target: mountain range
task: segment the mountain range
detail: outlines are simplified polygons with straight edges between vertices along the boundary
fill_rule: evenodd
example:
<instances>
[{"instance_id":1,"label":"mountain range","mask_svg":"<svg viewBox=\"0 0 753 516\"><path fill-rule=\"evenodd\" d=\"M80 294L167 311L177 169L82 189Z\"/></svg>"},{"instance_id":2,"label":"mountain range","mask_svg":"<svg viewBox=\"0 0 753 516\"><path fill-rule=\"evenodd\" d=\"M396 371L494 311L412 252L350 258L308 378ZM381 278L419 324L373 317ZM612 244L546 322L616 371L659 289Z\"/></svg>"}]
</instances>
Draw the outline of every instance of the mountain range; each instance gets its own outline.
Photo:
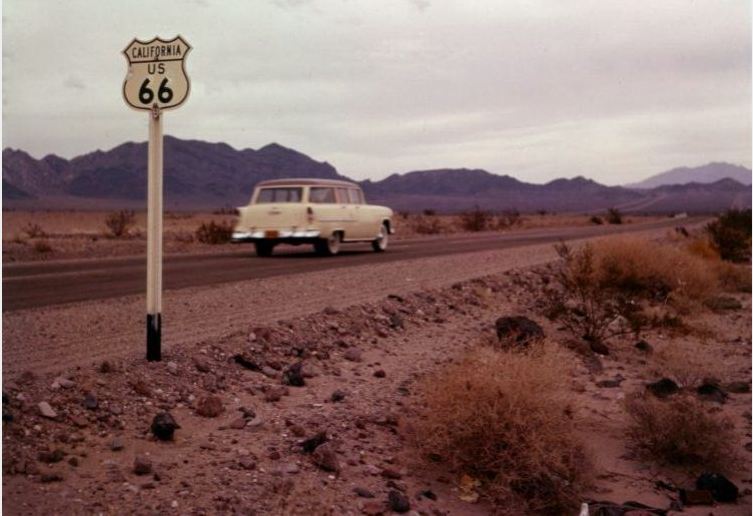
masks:
<instances>
[{"instance_id":1,"label":"mountain range","mask_svg":"<svg viewBox=\"0 0 753 516\"><path fill-rule=\"evenodd\" d=\"M675 169L628 187L606 186L586 178L558 179L542 185L523 182L508 175L499 175L478 169L437 169L394 174L380 181L362 181L361 185L370 202L385 204L399 210L414 211L418 210L459 211L475 206L494 210L591 212L616 207L624 211L657 212L681 211L698 212L720 211L731 206L751 207L751 191L749 186L751 170L723 163L712 163L703 167ZM128 142L107 151L99 150L68 160L52 154L37 160L23 150L3 149L3 206L21 209L109 209L122 208L145 209L147 177L147 144ZM328 163L317 161L302 153L275 143L260 148L237 150L226 144L182 139L166 136L164 140L164 188L166 209L213 209L247 204L254 185L261 180L288 177L347 179ZM669 180L680 184L667 185Z\"/></svg>"}]
</instances>

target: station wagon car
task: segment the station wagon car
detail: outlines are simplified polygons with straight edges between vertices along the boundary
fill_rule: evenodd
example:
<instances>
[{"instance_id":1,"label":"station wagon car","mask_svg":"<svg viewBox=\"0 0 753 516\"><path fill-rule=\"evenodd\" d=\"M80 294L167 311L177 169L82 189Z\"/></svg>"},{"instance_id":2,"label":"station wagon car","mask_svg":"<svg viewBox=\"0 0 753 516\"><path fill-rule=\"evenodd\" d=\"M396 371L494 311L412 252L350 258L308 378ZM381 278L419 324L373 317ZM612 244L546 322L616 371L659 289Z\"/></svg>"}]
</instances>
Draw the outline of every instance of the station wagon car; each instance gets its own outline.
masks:
<instances>
[{"instance_id":1,"label":"station wagon car","mask_svg":"<svg viewBox=\"0 0 753 516\"><path fill-rule=\"evenodd\" d=\"M376 252L386 251L390 234L394 233L392 210L386 207L366 204L363 192L357 184L345 181L295 178L263 181L257 184L248 206L238 208L239 218L232 235L232 242L253 242L258 256L270 256L276 244L312 244L318 254L331 256L338 253L342 243L361 242L370 242Z\"/></svg>"}]
</instances>

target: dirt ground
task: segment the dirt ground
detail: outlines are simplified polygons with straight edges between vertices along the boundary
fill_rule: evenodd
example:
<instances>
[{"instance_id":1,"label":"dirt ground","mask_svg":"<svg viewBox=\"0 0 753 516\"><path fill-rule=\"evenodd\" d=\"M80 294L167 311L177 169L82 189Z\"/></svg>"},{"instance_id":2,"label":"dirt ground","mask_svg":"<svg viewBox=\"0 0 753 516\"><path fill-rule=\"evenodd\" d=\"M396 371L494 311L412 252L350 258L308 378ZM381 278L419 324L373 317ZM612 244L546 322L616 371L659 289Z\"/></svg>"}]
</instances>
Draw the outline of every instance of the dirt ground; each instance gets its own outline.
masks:
<instances>
[{"instance_id":1,"label":"dirt ground","mask_svg":"<svg viewBox=\"0 0 753 516\"><path fill-rule=\"evenodd\" d=\"M135 221L126 236L118 238L110 236L104 222L109 212L87 211L20 211L12 210L2 212L2 237L3 263L32 261L138 255L146 253L146 214L141 212L135 214ZM196 231L202 223L233 224L236 216L228 213L210 213L166 212L164 218L164 253L171 254L222 252L232 248L231 244L212 245L199 242L196 237ZM395 214L396 232L394 239L412 238L442 234L453 234L467 232L459 215ZM502 215L490 219L486 231L502 231L506 232L536 228L569 227L591 225L590 216L573 214L527 214L517 217ZM655 221L662 217L632 215L624 219L625 224Z\"/></svg>"},{"instance_id":2,"label":"dirt ground","mask_svg":"<svg viewBox=\"0 0 753 516\"><path fill-rule=\"evenodd\" d=\"M527 248L502 267L499 252L429 260L401 265L402 282L382 278L382 287L356 298L336 294L347 290L348 277L330 287L331 306L269 313L262 319L249 320L250 306L239 304L199 341L172 341L161 363L147 363L135 353L109 360L80 357L69 365L49 368L52 358L3 376L4 414L13 418L3 424L3 509L9 514L388 514L406 500L413 514L490 514L493 509L482 499L474 503L461 500L460 476L413 453L410 424L422 402L415 387L422 377L494 335L494 320L503 315L526 315L541 324L550 340L565 344L569 338L558 325L541 316L542 292L551 272L552 246ZM643 461L626 445L624 398L657 378L656 357L636 349L634 338L612 340L609 355L570 354L576 370L571 383L576 418L598 474L582 500L636 501L667 510L679 497L675 489L692 487L695 472L680 471ZM654 329L642 335L655 349L679 344L712 356L722 383L742 382L750 386L751 334L751 294L735 294L741 306L718 312L703 310L692 321L693 331L682 335ZM739 461L730 460L727 474L743 494L736 504L685 508L683 514L750 514L750 388L747 392L731 394L725 403L705 402L709 412L727 415L733 421ZM171 441L157 440L149 429L154 416L168 410L180 425ZM47 320L51 312L5 315L4 326L21 328L21 321ZM270 284L257 292L260 296L285 294ZM220 331L223 321L236 319L235 331ZM301 288L315 278L285 278ZM73 308L58 309L62 320L76 313ZM369 267L349 273L369 277ZM4 346L4 362L13 359Z\"/></svg>"}]
</instances>

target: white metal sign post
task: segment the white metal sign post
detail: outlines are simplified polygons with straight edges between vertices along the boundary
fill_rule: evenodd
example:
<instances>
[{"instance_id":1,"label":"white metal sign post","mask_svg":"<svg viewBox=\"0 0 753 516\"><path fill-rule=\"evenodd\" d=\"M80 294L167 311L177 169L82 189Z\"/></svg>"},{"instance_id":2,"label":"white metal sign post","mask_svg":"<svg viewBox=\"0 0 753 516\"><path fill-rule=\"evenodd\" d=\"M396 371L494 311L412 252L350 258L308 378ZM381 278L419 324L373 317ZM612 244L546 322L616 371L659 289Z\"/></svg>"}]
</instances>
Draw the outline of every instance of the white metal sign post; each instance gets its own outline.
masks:
<instances>
[{"instance_id":1,"label":"white metal sign post","mask_svg":"<svg viewBox=\"0 0 753 516\"><path fill-rule=\"evenodd\" d=\"M162 111L180 106L187 99L190 88L190 82L184 67L184 60L191 47L180 35L170 40L164 40L157 37L149 41L133 40L123 52L128 60L129 68L123 87L123 95L127 104L134 109L147 111L149 116L147 249L147 264L146 327L147 347L146 358L150 361L159 361L161 356L162 266L163 216L163 150Z\"/></svg>"}]
</instances>

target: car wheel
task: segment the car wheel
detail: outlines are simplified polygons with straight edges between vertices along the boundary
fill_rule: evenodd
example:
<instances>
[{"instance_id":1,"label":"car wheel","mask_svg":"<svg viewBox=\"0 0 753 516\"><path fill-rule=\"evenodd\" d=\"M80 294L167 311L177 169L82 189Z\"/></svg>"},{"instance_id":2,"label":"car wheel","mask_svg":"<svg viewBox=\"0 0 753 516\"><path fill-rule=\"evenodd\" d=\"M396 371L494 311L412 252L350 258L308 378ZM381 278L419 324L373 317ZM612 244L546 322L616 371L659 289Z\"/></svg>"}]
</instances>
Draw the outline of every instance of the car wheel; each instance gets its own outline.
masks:
<instances>
[{"instance_id":1,"label":"car wheel","mask_svg":"<svg viewBox=\"0 0 753 516\"><path fill-rule=\"evenodd\" d=\"M339 253L341 241L341 237L340 233L333 233L329 238L323 239L319 239L314 245L315 249L317 253L323 256L333 256Z\"/></svg>"},{"instance_id":2,"label":"car wheel","mask_svg":"<svg viewBox=\"0 0 753 516\"><path fill-rule=\"evenodd\" d=\"M255 249L257 256L262 257L267 257L272 255L274 244L267 242L262 241L260 242L255 242Z\"/></svg>"},{"instance_id":3,"label":"car wheel","mask_svg":"<svg viewBox=\"0 0 753 516\"><path fill-rule=\"evenodd\" d=\"M389 240L389 231L386 224L382 224L380 230L378 238L372 241L372 247L375 252L384 252L387 248Z\"/></svg>"}]
</instances>

